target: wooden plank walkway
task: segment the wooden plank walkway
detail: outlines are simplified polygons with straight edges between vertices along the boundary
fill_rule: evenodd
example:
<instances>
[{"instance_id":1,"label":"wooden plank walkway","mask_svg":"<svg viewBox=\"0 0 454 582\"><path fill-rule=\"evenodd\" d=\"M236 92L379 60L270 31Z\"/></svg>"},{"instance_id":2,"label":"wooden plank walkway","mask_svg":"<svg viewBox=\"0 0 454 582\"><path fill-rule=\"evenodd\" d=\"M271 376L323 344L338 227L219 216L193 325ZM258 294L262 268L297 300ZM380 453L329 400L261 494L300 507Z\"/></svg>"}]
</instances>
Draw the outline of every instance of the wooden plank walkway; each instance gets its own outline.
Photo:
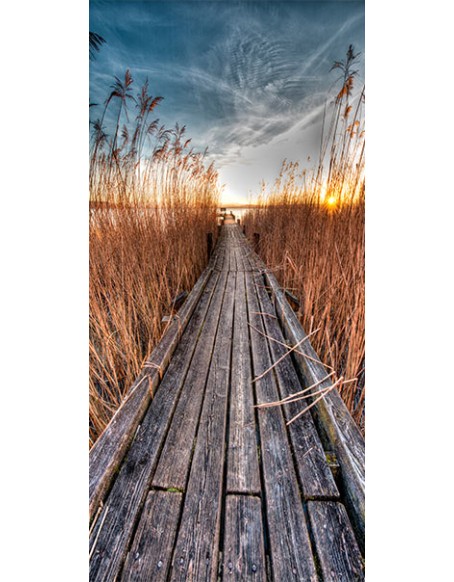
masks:
<instances>
[{"instance_id":1,"label":"wooden plank walkway","mask_svg":"<svg viewBox=\"0 0 454 582\"><path fill-rule=\"evenodd\" d=\"M239 226L225 224L207 268L151 356L117 414L90 452L90 581L99 581L315 581L347 581L364 580L364 440L339 398L323 401L290 425L285 424L305 406L298 402L271 408L256 408L257 404L279 400L323 378L327 374L309 345L283 357L305 334L270 273L249 246ZM336 457L339 467L335 478L326 458Z\"/></svg>"}]
</instances>

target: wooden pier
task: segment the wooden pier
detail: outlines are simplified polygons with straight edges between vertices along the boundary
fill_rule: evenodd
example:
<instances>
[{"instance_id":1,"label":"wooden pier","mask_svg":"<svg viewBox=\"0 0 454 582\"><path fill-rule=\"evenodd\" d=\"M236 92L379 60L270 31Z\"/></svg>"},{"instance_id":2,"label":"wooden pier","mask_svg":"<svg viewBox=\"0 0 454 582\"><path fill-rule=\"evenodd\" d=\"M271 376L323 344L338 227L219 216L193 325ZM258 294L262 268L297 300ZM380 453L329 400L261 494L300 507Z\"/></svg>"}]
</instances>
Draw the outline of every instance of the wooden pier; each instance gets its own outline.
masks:
<instances>
[{"instance_id":1,"label":"wooden pier","mask_svg":"<svg viewBox=\"0 0 454 582\"><path fill-rule=\"evenodd\" d=\"M252 250L238 225L224 225L207 267L148 360L117 413L90 452L90 581L275 581L349 581L364 580L364 440L335 389L291 424L286 424L309 403L305 400L268 408L257 408L258 404L277 401L317 383L316 392L330 385L326 369L320 362L296 316L276 280Z\"/></svg>"}]
</instances>

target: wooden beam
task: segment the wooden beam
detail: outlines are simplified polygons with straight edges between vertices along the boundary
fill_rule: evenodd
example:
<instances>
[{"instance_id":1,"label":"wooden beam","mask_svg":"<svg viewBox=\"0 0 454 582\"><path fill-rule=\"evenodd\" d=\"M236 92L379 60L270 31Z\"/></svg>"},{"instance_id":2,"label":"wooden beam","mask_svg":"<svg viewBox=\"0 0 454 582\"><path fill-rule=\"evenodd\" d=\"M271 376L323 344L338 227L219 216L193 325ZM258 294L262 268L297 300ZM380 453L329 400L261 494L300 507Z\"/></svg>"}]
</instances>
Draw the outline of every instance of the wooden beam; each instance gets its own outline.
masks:
<instances>
[{"instance_id":1,"label":"wooden beam","mask_svg":"<svg viewBox=\"0 0 454 582\"><path fill-rule=\"evenodd\" d=\"M148 359L138 377L129 390L123 402L101 435L95 443L89 453L89 514L91 519L97 510L99 504L103 499L118 468L151 401L151 394L157 390L163 374L167 367L190 318L194 311L212 273L211 264L202 274L192 290L178 316L170 325Z\"/></svg>"},{"instance_id":2,"label":"wooden beam","mask_svg":"<svg viewBox=\"0 0 454 582\"><path fill-rule=\"evenodd\" d=\"M310 543L309 535L287 433L283 413L280 407L268 409L258 409L258 415L260 434L260 448L266 499L266 516L270 543L272 567L275 580L287 580L315 582L318 580ZM264 331L261 318L259 305L252 273L246 273L249 318L251 325L250 331L254 377L259 376L271 366L271 360L267 342L263 335L254 330ZM257 402L266 402L278 400L279 395L274 374L268 373L255 383L256 397Z\"/></svg>"},{"instance_id":3,"label":"wooden beam","mask_svg":"<svg viewBox=\"0 0 454 582\"><path fill-rule=\"evenodd\" d=\"M358 582L364 580L364 562L359 549L344 506L340 503L325 501L309 501L307 504L309 517L319 563L323 574L323 580Z\"/></svg>"},{"instance_id":4,"label":"wooden beam","mask_svg":"<svg viewBox=\"0 0 454 582\"><path fill-rule=\"evenodd\" d=\"M237 274L229 272L223 306L202 409L200 423L181 521L173 555L170 577L171 581L190 582L208 581L216 582L218 570L220 525L225 449L225 438L230 371L230 360L232 337L235 280Z\"/></svg>"},{"instance_id":5,"label":"wooden beam","mask_svg":"<svg viewBox=\"0 0 454 582\"><path fill-rule=\"evenodd\" d=\"M228 495L226 501L226 511L224 543L222 580L226 582L267 582L264 544L264 538L262 520L261 500L257 497L241 495Z\"/></svg>"},{"instance_id":6,"label":"wooden beam","mask_svg":"<svg viewBox=\"0 0 454 582\"><path fill-rule=\"evenodd\" d=\"M344 497L347 509L356 533L358 542L362 551L364 551L365 521L365 447L364 438L337 390L333 390L314 407L314 418L318 431L324 442L326 449L331 450L335 453L341 469L340 474L341 493ZM307 335L297 317L290 306L274 275L263 266L267 284L272 292L277 314L281 322L286 337L293 346L301 341ZM306 385L311 385L318 382L326 376L326 369L319 360L318 356L308 340L302 344L299 351L308 355L311 360L295 352L294 359L297 367ZM319 389L327 388L331 383L328 379L319 385Z\"/></svg>"},{"instance_id":7,"label":"wooden beam","mask_svg":"<svg viewBox=\"0 0 454 582\"><path fill-rule=\"evenodd\" d=\"M144 580L153 580L153 582L165 582L170 565L170 559L176 534L182 500L182 494L177 492L157 491L151 491L148 495L132 545L124 564L121 582L140 582Z\"/></svg>"},{"instance_id":8,"label":"wooden beam","mask_svg":"<svg viewBox=\"0 0 454 582\"><path fill-rule=\"evenodd\" d=\"M198 307L190 321L164 377L161 386L146 413L119 470L91 536L92 557L90 564L90 578L91 582L114 579L119 573L134 531L135 525L142 509L153 475L187 371L192 361L194 350L206 340L200 332L216 286L218 276L216 273L207 286L207 293L203 294Z\"/></svg>"}]
</instances>

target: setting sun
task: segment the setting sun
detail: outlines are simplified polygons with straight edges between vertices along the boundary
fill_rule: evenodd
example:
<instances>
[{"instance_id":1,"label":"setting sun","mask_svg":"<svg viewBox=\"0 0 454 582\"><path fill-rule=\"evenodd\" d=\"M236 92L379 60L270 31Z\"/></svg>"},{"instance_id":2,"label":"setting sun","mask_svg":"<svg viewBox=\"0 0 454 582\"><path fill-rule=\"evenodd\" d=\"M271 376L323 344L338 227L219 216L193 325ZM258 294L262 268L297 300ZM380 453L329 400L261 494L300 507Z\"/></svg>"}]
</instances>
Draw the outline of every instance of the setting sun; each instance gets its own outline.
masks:
<instances>
[{"instance_id":1,"label":"setting sun","mask_svg":"<svg viewBox=\"0 0 454 582\"><path fill-rule=\"evenodd\" d=\"M329 206L333 207L336 203L336 198L334 196L330 196L327 200L328 207Z\"/></svg>"}]
</instances>

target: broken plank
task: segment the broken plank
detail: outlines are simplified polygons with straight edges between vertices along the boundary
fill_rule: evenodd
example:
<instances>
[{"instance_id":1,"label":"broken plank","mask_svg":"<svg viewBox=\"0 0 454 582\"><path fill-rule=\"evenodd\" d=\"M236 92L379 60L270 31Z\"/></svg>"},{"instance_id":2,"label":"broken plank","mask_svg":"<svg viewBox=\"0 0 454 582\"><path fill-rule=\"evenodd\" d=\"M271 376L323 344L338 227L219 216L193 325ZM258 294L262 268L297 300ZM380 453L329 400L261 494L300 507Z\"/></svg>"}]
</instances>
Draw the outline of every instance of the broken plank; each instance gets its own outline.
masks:
<instances>
[{"instance_id":1,"label":"broken plank","mask_svg":"<svg viewBox=\"0 0 454 582\"><path fill-rule=\"evenodd\" d=\"M323 576L324 582L354 582L364 580L364 562L344 506L340 503L327 501L309 501L307 505L309 517L319 563Z\"/></svg>"},{"instance_id":2,"label":"broken plank","mask_svg":"<svg viewBox=\"0 0 454 582\"><path fill-rule=\"evenodd\" d=\"M150 491L147 498L133 542L124 564L121 580L125 582L140 582L144 580L153 580L153 582L165 582L169 568L179 518L182 499L182 493L159 491Z\"/></svg>"},{"instance_id":3,"label":"broken plank","mask_svg":"<svg viewBox=\"0 0 454 582\"><path fill-rule=\"evenodd\" d=\"M223 480L226 422L230 369L235 285L236 273L229 273L223 307L208 379L194 455L185 500L181 522L176 542L170 575L171 581L217 581L220 522L221 496Z\"/></svg>"},{"instance_id":4,"label":"broken plank","mask_svg":"<svg viewBox=\"0 0 454 582\"><path fill-rule=\"evenodd\" d=\"M267 581L262 518L261 500L257 497L241 495L228 495L226 499L226 506L222 581L246 582L248 581L261 582Z\"/></svg>"}]
</instances>

